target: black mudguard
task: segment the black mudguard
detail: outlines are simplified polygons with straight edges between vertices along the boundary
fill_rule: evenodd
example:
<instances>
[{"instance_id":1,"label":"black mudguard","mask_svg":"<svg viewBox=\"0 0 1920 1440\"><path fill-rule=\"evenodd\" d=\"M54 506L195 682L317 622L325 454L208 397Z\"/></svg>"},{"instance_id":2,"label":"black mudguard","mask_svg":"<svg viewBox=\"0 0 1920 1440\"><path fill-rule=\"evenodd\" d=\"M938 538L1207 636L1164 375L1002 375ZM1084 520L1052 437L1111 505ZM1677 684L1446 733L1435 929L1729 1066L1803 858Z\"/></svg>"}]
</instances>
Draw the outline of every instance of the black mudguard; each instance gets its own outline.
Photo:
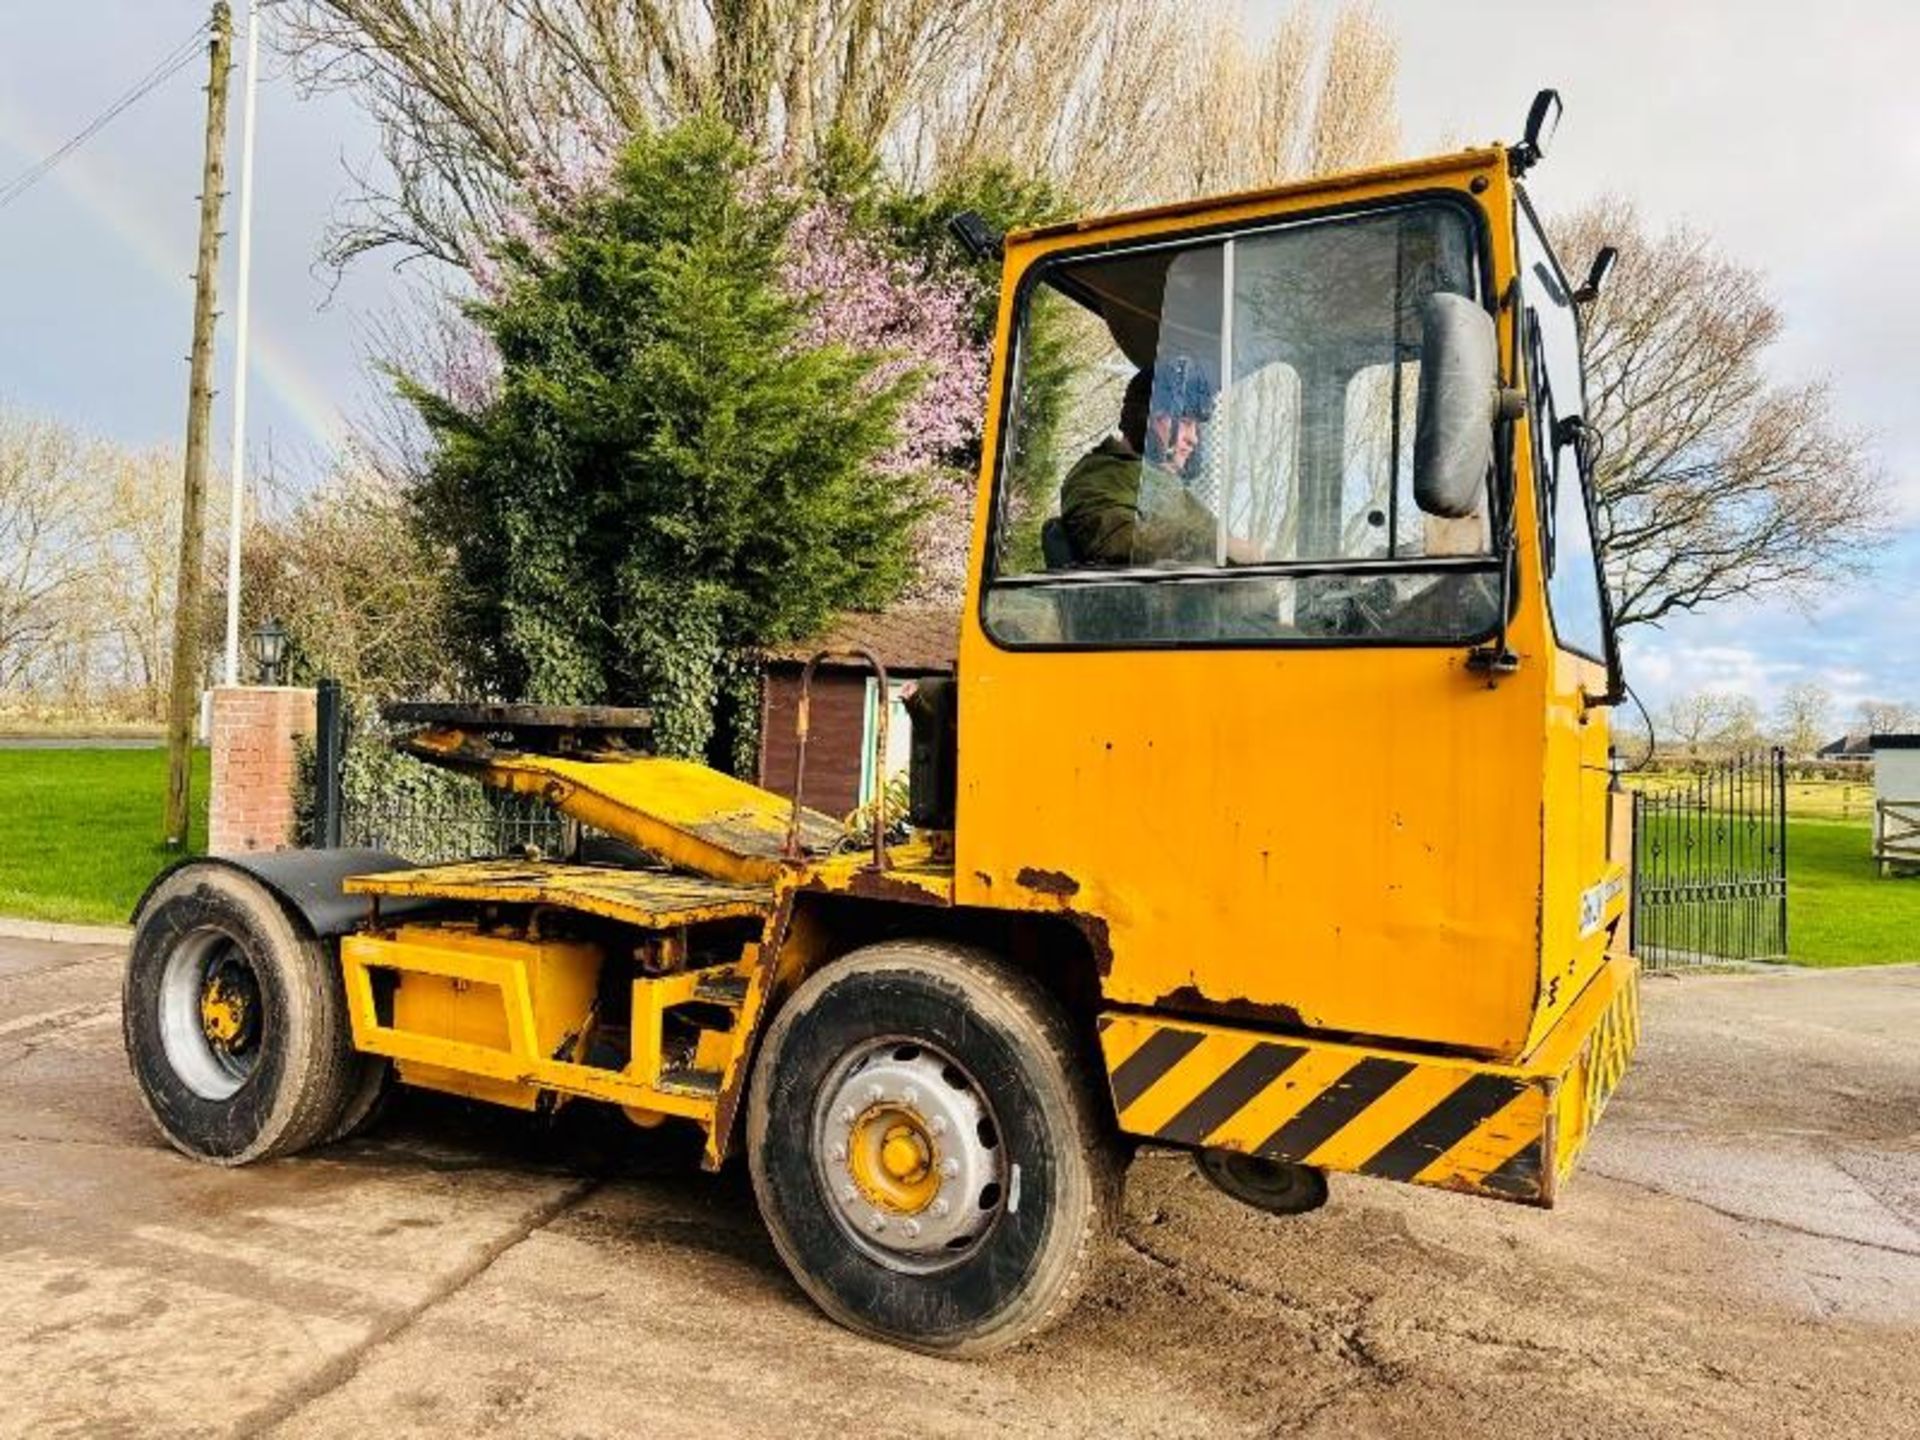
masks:
<instances>
[{"instance_id":1,"label":"black mudguard","mask_svg":"<svg viewBox=\"0 0 1920 1440\"><path fill-rule=\"evenodd\" d=\"M365 848L309 849L188 857L169 866L154 878L133 910L132 923L137 924L151 894L172 874L187 865L217 865L243 873L265 885L318 939L339 936L357 928L371 913L368 897L345 894L342 883L349 877L415 867L414 862L381 850ZM434 901L382 896L381 916L388 919L429 908Z\"/></svg>"}]
</instances>

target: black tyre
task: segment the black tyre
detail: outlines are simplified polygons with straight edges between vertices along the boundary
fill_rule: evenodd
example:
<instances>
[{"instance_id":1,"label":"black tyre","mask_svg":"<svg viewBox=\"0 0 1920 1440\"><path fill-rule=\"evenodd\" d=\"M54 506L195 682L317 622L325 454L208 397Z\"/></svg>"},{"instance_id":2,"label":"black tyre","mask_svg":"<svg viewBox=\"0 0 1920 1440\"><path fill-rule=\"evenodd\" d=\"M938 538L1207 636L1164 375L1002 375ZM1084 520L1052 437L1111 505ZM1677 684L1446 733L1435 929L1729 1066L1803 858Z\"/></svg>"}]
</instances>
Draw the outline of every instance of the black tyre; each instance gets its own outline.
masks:
<instances>
[{"instance_id":1,"label":"black tyre","mask_svg":"<svg viewBox=\"0 0 1920 1440\"><path fill-rule=\"evenodd\" d=\"M940 943L892 942L861 950L809 978L775 1017L756 1062L748 1119L749 1156L756 1196L775 1245L798 1282L826 1313L849 1328L917 1350L960 1357L993 1353L1045 1328L1072 1308L1118 1211L1122 1170L1119 1148L1095 1099L1082 1052L1058 1007L1038 985L985 952Z\"/></svg>"},{"instance_id":2,"label":"black tyre","mask_svg":"<svg viewBox=\"0 0 1920 1440\"><path fill-rule=\"evenodd\" d=\"M123 1030L130 1064L150 1113L168 1141L186 1154L215 1163L236 1165L292 1153L334 1137L357 1102L363 1119L378 1094L370 1086L369 1059L352 1052L341 977L330 948L316 939L262 885L242 873L218 865L189 865L174 873L149 898L138 919L123 988Z\"/></svg>"},{"instance_id":3,"label":"black tyre","mask_svg":"<svg viewBox=\"0 0 1920 1440\"><path fill-rule=\"evenodd\" d=\"M1325 1172L1315 1167L1216 1149L1203 1149L1195 1155L1195 1164L1201 1174L1223 1192L1242 1203L1278 1215L1299 1215L1319 1208L1327 1202L1329 1191Z\"/></svg>"},{"instance_id":4,"label":"black tyre","mask_svg":"<svg viewBox=\"0 0 1920 1440\"><path fill-rule=\"evenodd\" d=\"M343 1104L340 1119L319 1144L331 1144L357 1137L371 1130L383 1117L399 1083L392 1063L383 1057L363 1055L356 1052L354 1061L359 1077Z\"/></svg>"}]
</instances>

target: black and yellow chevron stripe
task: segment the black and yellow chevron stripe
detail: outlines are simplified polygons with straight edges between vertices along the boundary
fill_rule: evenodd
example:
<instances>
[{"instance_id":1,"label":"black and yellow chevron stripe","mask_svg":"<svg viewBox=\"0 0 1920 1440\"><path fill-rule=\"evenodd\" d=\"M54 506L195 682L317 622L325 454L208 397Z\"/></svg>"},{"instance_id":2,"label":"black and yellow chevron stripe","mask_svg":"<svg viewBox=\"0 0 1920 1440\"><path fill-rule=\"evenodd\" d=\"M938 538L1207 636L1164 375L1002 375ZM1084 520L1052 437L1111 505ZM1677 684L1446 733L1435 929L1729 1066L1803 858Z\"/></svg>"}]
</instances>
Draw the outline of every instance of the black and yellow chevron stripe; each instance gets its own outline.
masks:
<instances>
[{"instance_id":1,"label":"black and yellow chevron stripe","mask_svg":"<svg viewBox=\"0 0 1920 1440\"><path fill-rule=\"evenodd\" d=\"M1336 1170L1461 1190L1544 1206L1552 1204L1557 1180L1569 1172L1636 1049L1639 1032L1637 966L1621 956L1601 973L1551 1032L1521 1062L1505 1065L1258 1034L1226 1026L1117 1010L1100 1017L1100 1037L1121 1129L1130 1134L1185 1146L1223 1148Z\"/></svg>"},{"instance_id":2,"label":"black and yellow chevron stripe","mask_svg":"<svg viewBox=\"0 0 1920 1440\"><path fill-rule=\"evenodd\" d=\"M1342 1171L1480 1192L1532 1203L1551 1203L1546 1135L1551 1093L1543 1079L1511 1069L1301 1040L1281 1041L1209 1024L1112 1013L1101 1020L1101 1039L1122 1130L1179 1145L1220 1147Z\"/></svg>"},{"instance_id":3,"label":"black and yellow chevron stripe","mask_svg":"<svg viewBox=\"0 0 1920 1440\"><path fill-rule=\"evenodd\" d=\"M1586 1123L1588 1128L1596 1121L1623 1075L1637 1047L1639 1032L1638 986L1625 986L1617 1000L1604 1011L1587 1049L1585 1085Z\"/></svg>"}]
</instances>

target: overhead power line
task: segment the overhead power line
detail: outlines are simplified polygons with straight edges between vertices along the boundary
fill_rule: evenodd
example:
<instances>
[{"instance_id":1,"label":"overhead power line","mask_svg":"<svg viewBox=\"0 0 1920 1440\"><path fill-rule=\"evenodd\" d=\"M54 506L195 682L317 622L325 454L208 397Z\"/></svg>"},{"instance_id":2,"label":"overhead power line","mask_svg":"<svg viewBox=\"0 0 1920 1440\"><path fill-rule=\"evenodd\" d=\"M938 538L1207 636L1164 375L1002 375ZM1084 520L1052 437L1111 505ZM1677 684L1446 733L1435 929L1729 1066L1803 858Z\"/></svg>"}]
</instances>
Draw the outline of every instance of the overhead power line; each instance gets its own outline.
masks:
<instances>
[{"instance_id":1,"label":"overhead power line","mask_svg":"<svg viewBox=\"0 0 1920 1440\"><path fill-rule=\"evenodd\" d=\"M171 51L129 90L60 147L0 187L0 210L5 208L30 189L108 124L198 57L210 25L203 21L187 38Z\"/></svg>"}]
</instances>

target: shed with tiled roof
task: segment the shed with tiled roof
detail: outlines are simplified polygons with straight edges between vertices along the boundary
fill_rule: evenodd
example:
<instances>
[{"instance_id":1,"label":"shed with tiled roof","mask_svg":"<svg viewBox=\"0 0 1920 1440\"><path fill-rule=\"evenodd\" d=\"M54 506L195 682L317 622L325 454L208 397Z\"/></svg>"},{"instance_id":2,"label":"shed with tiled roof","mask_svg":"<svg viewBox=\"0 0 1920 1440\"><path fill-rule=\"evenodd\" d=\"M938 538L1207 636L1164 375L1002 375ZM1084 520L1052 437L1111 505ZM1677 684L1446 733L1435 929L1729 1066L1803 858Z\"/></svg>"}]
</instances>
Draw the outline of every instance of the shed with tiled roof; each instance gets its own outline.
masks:
<instances>
[{"instance_id":1,"label":"shed with tiled roof","mask_svg":"<svg viewBox=\"0 0 1920 1440\"><path fill-rule=\"evenodd\" d=\"M802 672L807 661L820 651L868 650L885 666L892 691L887 775L905 771L910 732L898 699L901 686L921 678L954 672L960 616L956 608L903 607L883 612L845 614L820 635L804 643L775 648L767 653L762 688L759 784L779 794L792 794L796 753L795 729ZM813 681L804 803L833 815L846 815L862 803L874 786L870 754L877 717L878 693L871 671L859 660L837 659L822 662Z\"/></svg>"}]
</instances>

